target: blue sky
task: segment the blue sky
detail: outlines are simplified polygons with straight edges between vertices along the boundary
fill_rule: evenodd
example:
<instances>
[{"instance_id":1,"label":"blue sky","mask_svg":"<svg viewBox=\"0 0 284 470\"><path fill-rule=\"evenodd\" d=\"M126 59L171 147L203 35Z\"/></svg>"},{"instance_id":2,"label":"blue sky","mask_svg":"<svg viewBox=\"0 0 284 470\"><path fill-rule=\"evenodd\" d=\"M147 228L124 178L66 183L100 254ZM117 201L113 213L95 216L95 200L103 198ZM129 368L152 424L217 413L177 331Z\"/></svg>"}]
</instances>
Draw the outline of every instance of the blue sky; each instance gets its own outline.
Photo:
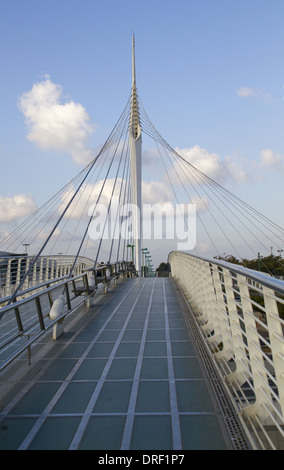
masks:
<instances>
[{"instance_id":1,"label":"blue sky","mask_svg":"<svg viewBox=\"0 0 284 470\"><path fill-rule=\"evenodd\" d=\"M38 207L83 168L70 152L72 145L57 145L53 142L45 142L45 149L39 137L30 140L26 120L28 111L19 104L25 93L30 92L36 83L49 83L49 90L57 91L61 103L71 101L85 123L91 126L83 143L93 150L104 142L125 105L131 89L131 37L135 32L137 85L139 95L147 112L158 131L173 148L205 150L199 154L204 160L198 162L198 155L194 155L196 166L206 164L207 158L212 162L212 155L217 156L218 166L227 160L234 164L236 175L223 182L227 188L284 227L283 204L284 145L283 138L284 110L284 0L103 0L0 0L1 113L0 143L1 169L0 214L7 202L11 203L11 225L17 223L19 195L26 196L26 208L33 203Z\"/></svg>"}]
</instances>

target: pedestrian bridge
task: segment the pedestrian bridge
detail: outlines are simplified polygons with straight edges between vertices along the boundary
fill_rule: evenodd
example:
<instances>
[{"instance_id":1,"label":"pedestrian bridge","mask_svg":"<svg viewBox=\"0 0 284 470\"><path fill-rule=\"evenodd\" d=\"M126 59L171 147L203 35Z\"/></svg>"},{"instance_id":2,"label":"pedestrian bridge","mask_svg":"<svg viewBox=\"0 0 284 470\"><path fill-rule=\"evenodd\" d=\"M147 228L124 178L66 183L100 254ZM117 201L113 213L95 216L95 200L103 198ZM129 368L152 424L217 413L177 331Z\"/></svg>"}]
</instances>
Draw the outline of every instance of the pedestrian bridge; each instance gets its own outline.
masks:
<instances>
[{"instance_id":1,"label":"pedestrian bridge","mask_svg":"<svg viewBox=\"0 0 284 470\"><path fill-rule=\"evenodd\" d=\"M283 448L283 321L277 310L278 302L283 303L283 283L260 273L217 260L208 260L174 251L169 256L172 272L170 278L137 278L130 264L120 271L111 266L110 277L96 275L97 285L87 288L90 269L77 276L51 280L32 293L1 309L1 408L0 449L117 449L121 450L254 449ZM256 291L265 298L261 316L252 293ZM63 307L56 318L51 313L59 297L63 298Z\"/></svg>"},{"instance_id":2,"label":"pedestrian bridge","mask_svg":"<svg viewBox=\"0 0 284 470\"><path fill-rule=\"evenodd\" d=\"M4 237L0 245L0 449L105 449L109 450L280 449L284 449L284 283L274 277L283 274L283 229L202 172L167 143L152 124L137 94L133 37L132 50L133 61L131 95L120 117L102 148L89 164L33 214L13 229L1 227ZM165 221L162 204L160 215L142 203L142 132L156 147L149 147L149 154L156 173L172 196ZM146 277L152 272L150 251L145 247L146 240L163 251L161 240L180 242L168 256L171 273L169 278ZM271 270L261 253L272 255L272 248L278 252L276 269ZM258 263L258 271L244 268L247 255ZM221 254L231 253L238 264L227 263ZM160 180L154 186L151 202L159 195ZM196 217L192 220L188 205L196 205ZM212 259L201 256L204 252L211 253Z\"/></svg>"}]
</instances>

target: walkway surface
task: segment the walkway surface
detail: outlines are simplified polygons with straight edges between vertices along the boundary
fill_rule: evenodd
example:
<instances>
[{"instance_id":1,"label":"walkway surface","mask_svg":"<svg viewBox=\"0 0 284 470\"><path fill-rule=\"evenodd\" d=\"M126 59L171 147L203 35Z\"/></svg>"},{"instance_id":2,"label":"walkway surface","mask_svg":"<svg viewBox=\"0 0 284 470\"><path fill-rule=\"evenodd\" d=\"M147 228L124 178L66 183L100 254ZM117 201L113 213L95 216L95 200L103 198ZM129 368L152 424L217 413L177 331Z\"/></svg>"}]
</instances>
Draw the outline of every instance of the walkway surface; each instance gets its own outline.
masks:
<instances>
[{"instance_id":1,"label":"walkway surface","mask_svg":"<svg viewBox=\"0 0 284 470\"><path fill-rule=\"evenodd\" d=\"M0 377L0 449L74 449L125 450L232 449L231 443L204 372L184 316L175 285L171 279L129 279L111 288L109 292L98 297L93 307L67 317L65 321L65 334L54 343L49 332L32 350L31 365L27 364L27 356L23 356L10 366Z\"/></svg>"}]
</instances>

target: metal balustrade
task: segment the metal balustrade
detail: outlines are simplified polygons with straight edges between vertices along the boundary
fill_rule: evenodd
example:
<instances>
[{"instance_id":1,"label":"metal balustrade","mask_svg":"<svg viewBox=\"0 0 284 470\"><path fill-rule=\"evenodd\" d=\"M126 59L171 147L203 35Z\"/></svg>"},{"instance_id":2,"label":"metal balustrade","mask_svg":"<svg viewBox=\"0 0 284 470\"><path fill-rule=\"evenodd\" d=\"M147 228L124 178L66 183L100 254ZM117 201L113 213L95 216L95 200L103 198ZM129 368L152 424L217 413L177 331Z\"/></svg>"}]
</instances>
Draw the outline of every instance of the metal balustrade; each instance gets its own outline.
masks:
<instances>
[{"instance_id":1,"label":"metal balustrade","mask_svg":"<svg viewBox=\"0 0 284 470\"><path fill-rule=\"evenodd\" d=\"M202 334L206 347L228 391L255 448L260 449L283 449L284 433L284 282L273 278L263 273L244 268L241 266L214 259L203 258L180 252L170 252L168 260L171 266L171 275L178 283L193 314L194 323Z\"/></svg>"},{"instance_id":2,"label":"metal balustrade","mask_svg":"<svg viewBox=\"0 0 284 470\"><path fill-rule=\"evenodd\" d=\"M22 293L21 292L22 298L25 294L23 292L28 291L31 287L38 286L45 283L46 281L60 278L69 275L75 261L75 264L72 272L75 276L80 273L85 269L93 267L94 261L86 257L80 256L76 259L73 255L59 255L43 256L38 257L31 271L25 280L21 289ZM13 294L16 288L22 280L26 272L28 271L34 260L34 256L23 256L4 256L0 257L0 296L3 300Z\"/></svg>"},{"instance_id":3,"label":"metal balustrade","mask_svg":"<svg viewBox=\"0 0 284 470\"><path fill-rule=\"evenodd\" d=\"M39 264L40 268L37 279L39 281L46 280L17 293L17 297L9 304L9 297L1 298L0 304L0 372L26 349L29 355L31 344L53 326L53 340L63 333L64 325L64 318L83 304L90 307L94 295L104 290L106 292L109 285L120 277L136 276L135 268L131 262L119 262L99 265L94 268L94 262L85 258L78 260L78 265L71 275L69 271L74 259L73 257L60 258L60 263L53 263L59 258L50 256L51 257L43 257ZM17 271L21 265L21 259L17 259ZM12 261L7 267L6 279L9 274L9 265L11 266Z\"/></svg>"}]
</instances>

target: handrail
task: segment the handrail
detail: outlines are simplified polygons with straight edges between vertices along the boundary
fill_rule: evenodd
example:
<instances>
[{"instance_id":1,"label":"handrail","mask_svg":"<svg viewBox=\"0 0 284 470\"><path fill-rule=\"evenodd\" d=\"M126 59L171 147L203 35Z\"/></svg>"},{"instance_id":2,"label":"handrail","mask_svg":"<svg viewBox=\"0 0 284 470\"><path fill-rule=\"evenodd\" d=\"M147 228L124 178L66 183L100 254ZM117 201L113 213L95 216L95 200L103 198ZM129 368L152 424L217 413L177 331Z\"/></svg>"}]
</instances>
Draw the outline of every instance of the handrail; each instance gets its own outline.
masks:
<instances>
[{"instance_id":1,"label":"handrail","mask_svg":"<svg viewBox=\"0 0 284 470\"><path fill-rule=\"evenodd\" d=\"M194 320L219 374L228 390L237 409L257 448L266 449L276 449L283 448L284 438L284 282L259 272L221 260L174 251L169 254L168 261L171 266L171 275L177 281L193 315Z\"/></svg>"},{"instance_id":2,"label":"handrail","mask_svg":"<svg viewBox=\"0 0 284 470\"><path fill-rule=\"evenodd\" d=\"M63 329L62 323L65 317L76 310L83 303L91 304L92 297L103 289L106 291L108 285L120 277L137 275L135 269L132 263L123 261L99 266L95 268L83 268L81 273L73 276L67 275L63 277L47 281L38 286L35 286L23 292L19 292L19 299L10 304L0 308L0 372L43 334L53 326L53 340L62 333ZM52 313L59 298L62 299L62 310L56 314L56 319ZM12 353L9 353L9 349L12 345ZM1 358L1 353L4 353L4 359ZM99 272L102 276L97 276Z\"/></svg>"},{"instance_id":3,"label":"handrail","mask_svg":"<svg viewBox=\"0 0 284 470\"><path fill-rule=\"evenodd\" d=\"M76 257L72 255L65 255L59 254L57 255L42 255L37 259L32 268L30 273L25 280L21 288L21 292L17 292L17 297L28 295L31 288L41 288L42 284L53 279L57 279L69 275L73 267L73 275L81 273L83 268L94 266L94 261L86 257L82 256ZM34 257L25 255L0 256L0 304L8 300L6 298L11 296L34 262ZM73 265L75 261L75 267Z\"/></svg>"},{"instance_id":4,"label":"handrail","mask_svg":"<svg viewBox=\"0 0 284 470\"><path fill-rule=\"evenodd\" d=\"M66 275L61 277L49 280L31 287L19 292L17 296L20 300L18 300L19 304L24 302L29 299L34 295L37 293L33 294L31 293L34 291L45 290L43 291L48 292L48 288L49 290L51 284L55 284L55 283L59 284L70 276ZM11 296L6 296L8 297L0 298L0 315L5 309L6 304L9 300ZM4 304L4 307L1 307L1 304Z\"/></svg>"},{"instance_id":5,"label":"handrail","mask_svg":"<svg viewBox=\"0 0 284 470\"><path fill-rule=\"evenodd\" d=\"M252 270L240 265L227 262L228 261L219 260L215 258L203 257L202 255L201 259L215 265L229 269L236 273L247 277L262 285L275 290L280 293L284 295L284 281L271 277L267 274L259 271ZM183 255L191 256L197 258L201 258L197 256L189 254L184 251ZM170 252L169 256L172 254Z\"/></svg>"}]
</instances>

